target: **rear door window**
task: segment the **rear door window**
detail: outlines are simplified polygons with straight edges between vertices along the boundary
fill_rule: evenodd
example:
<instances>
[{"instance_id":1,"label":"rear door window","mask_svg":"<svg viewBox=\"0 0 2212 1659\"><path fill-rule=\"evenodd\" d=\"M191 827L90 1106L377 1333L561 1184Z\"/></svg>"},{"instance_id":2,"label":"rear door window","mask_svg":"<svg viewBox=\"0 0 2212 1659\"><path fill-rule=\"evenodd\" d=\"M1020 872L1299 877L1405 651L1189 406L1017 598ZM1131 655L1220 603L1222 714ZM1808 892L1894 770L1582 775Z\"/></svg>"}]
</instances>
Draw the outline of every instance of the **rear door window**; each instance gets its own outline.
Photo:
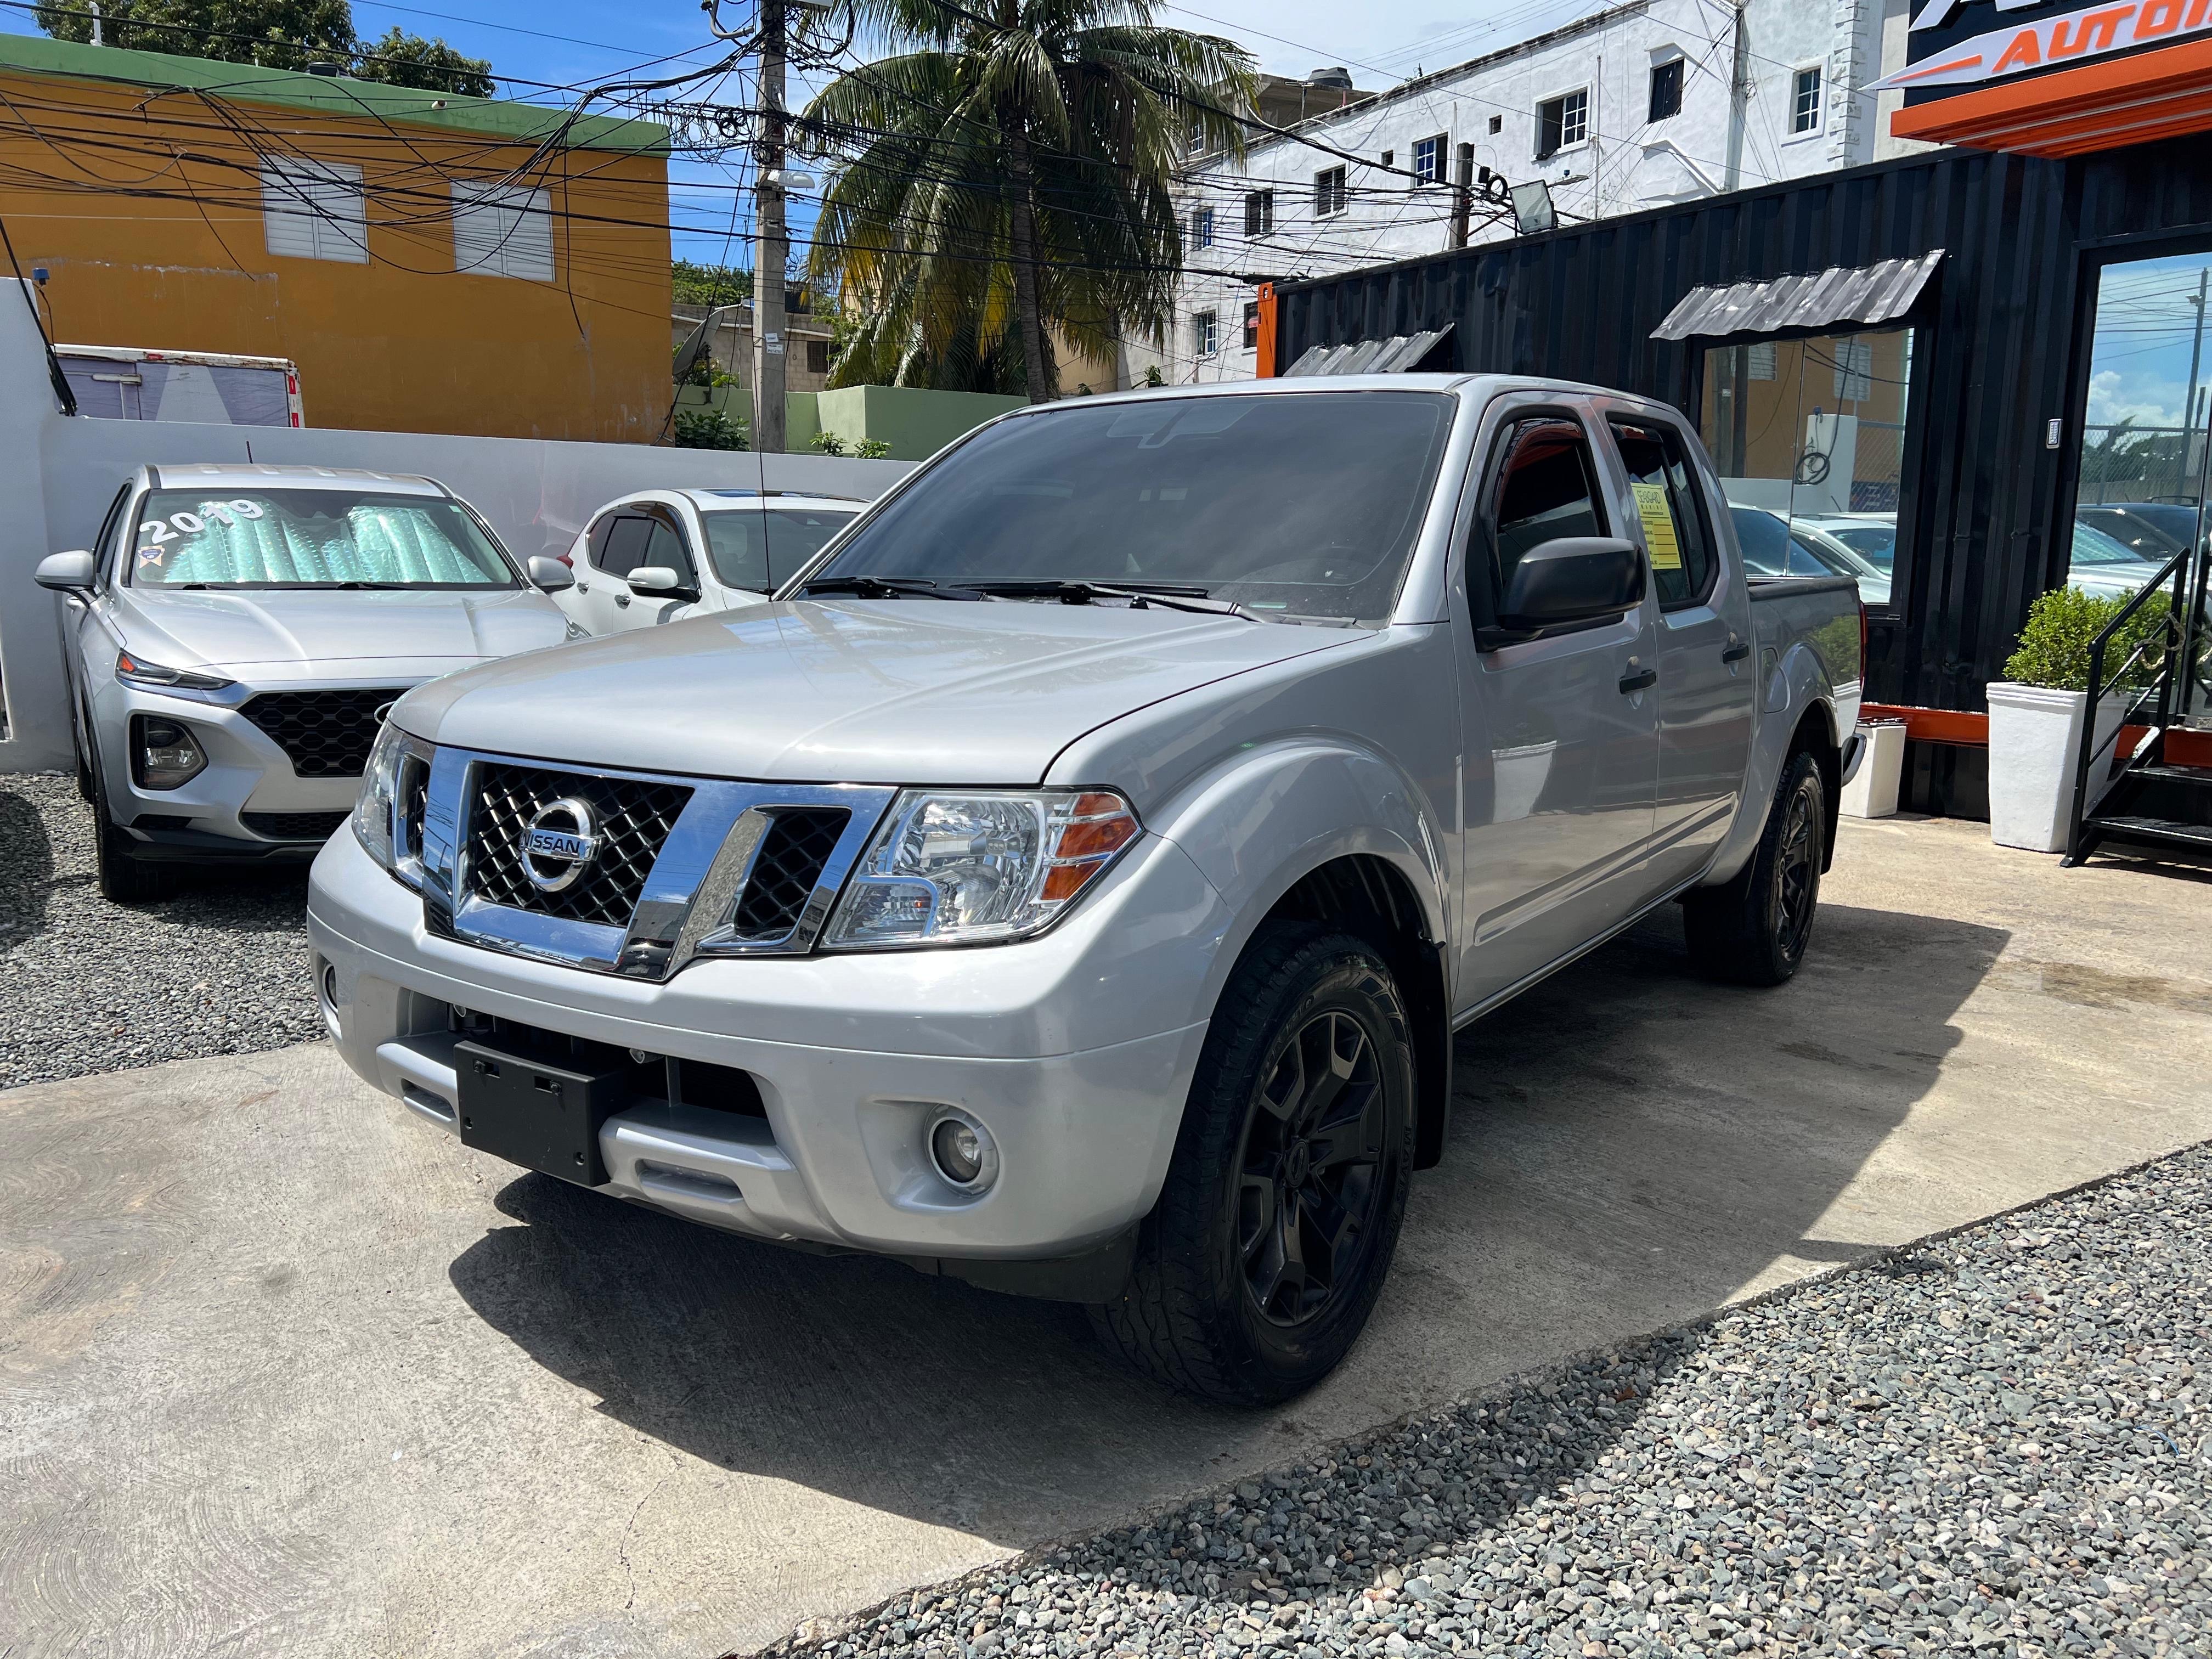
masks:
<instances>
[{"instance_id":1,"label":"rear door window","mask_svg":"<svg viewBox=\"0 0 2212 1659\"><path fill-rule=\"evenodd\" d=\"M604 540L595 552L594 563L608 575L627 577L631 571L649 562L645 555L657 525L653 520L632 515L617 515L608 522Z\"/></svg>"},{"instance_id":2,"label":"rear door window","mask_svg":"<svg viewBox=\"0 0 2212 1659\"><path fill-rule=\"evenodd\" d=\"M1696 478L1680 434L1662 423L1615 420L1610 427L1627 475L1637 510L1638 524L1662 610L1695 605L1709 595L1718 568L1714 543L1698 490Z\"/></svg>"}]
</instances>

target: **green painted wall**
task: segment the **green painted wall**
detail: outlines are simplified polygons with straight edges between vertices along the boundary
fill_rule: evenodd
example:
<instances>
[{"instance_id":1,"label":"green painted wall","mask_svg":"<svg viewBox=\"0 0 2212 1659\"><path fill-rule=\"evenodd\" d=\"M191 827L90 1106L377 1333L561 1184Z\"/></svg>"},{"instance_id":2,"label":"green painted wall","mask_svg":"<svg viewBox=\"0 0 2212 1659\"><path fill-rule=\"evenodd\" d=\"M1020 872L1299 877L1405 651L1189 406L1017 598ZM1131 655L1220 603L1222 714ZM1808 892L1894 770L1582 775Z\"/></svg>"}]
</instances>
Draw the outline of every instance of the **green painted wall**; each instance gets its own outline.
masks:
<instances>
[{"instance_id":1,"label":"green painted wall","mask_svg":"<svg viewBox=\"0 0 2212 1659\"><path fill-rule=\"evenodd\" d=\"M821 428L836 434L851 449L866 439L889 443L889 459L921 461L972 428L1001 414L1026 405L1022 398L907 387L866 386L824 391L814 395ZM795 416L790 446L795 450L804 447L797 431Z\"/></svg>"},{"instance_id":2,"label":"green painted wall","mask_svg":"<svg viewBox=\"0 0 2212 1659\"><path fill-rule=\"evenodd\" d=\"M888 459L921 461L984 422L1026 404L1022 398L913 388L868 386L787 395L787 449L792 453L809 452L818 431L826 430L840 438L852 454L865 440L888 443ZM741 386L708 389L685 386L678 396L678 409L718 406L750 424L750 392Z\"/></svg>"}]
</instances>

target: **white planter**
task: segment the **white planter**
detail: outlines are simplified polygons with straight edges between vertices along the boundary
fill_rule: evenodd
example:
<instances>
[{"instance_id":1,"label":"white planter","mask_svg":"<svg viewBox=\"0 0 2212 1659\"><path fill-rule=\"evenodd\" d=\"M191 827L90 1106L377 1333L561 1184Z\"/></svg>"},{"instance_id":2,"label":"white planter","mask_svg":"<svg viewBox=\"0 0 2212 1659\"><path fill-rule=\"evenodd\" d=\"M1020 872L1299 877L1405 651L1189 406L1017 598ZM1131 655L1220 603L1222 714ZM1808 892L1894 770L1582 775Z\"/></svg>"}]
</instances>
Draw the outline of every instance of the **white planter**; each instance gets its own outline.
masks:
<instances>
[{"instance_id":1,"label":"white planter","mask_svg":"<svg viewBox=\"0 0 2212 1659\"><path fill-rule=\"evenodd\" d=\"M1854 776L1842 789L1838 809L1843 816L1863 819L1893 817L1898 810L1907 725L1901 720L1862 720L1858 730L1868 748Z\"/></svg>"},{"instance_id":2,"label":"white planter","mask_svg":"<svg viewBox=\"0 0 2212 1659\"><path fill-rule=\"evenodd\" d=\"M2063 852L2075 795L2075 782L2087 694L1992 682L1986 688L1990 719L1989 788L1991 837L1997 844L2042 852ZM2115 693L2100 702L2095 733L2100 745L2122 724L2125 700ZM2104 750L2089 779L2093 800L2109 775L2112 753Z\"/></svg>"}]
</instances>

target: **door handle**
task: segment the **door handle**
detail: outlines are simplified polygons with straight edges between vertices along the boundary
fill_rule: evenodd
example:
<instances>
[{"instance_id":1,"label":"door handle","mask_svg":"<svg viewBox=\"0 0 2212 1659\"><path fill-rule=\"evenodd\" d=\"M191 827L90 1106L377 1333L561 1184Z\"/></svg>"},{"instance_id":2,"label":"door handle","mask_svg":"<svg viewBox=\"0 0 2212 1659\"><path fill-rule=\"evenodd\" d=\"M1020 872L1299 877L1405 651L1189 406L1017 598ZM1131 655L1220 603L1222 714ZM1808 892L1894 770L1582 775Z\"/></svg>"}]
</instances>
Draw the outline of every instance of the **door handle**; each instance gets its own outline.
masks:
<instances>
[{"instance_id":1,"label":"door handle","mask_svg":"<svg viewBox=\"0 0 2212 1659\"><path fill-rule=\"evenodd\" d=\"M1642 691L1656 683L1658 677L1656 670L1645 668L1623 676L1619 682L1619 689L1623 695L1629 695Z\"/></svg>"},{"instance_id":2,"label":"door handle","mask_svg":"<svg viewBox=\"0 0 2212 1659\"><path fill-rule=\"evenodd\" d=\"M619 608L627 608L630 603L630 597L626 594L617 594L615 598L615 604Z\"/></svg>"},{"instance_id":3,"label":"door handle","mask_svg":"<svg viewBox=\"0 0 2212 1659\"><path fill-rule=\"evenodd\" d=\"M1723 663L1733 663L1747 659L1752 652L1749 643L1738 641L1732 643L1723 649L1721 659Z\"/></svg>"},{"instance_id":4,"label":"door handle","mask_svg":"<svg viewBox=\"0 0 2212 1659\"><path fill-rule=\"evenodd\" d=\"M580 593L587 593L590 590L588 583L580 580L574 584L575 591Z\"/></svg>"}]
</instances>

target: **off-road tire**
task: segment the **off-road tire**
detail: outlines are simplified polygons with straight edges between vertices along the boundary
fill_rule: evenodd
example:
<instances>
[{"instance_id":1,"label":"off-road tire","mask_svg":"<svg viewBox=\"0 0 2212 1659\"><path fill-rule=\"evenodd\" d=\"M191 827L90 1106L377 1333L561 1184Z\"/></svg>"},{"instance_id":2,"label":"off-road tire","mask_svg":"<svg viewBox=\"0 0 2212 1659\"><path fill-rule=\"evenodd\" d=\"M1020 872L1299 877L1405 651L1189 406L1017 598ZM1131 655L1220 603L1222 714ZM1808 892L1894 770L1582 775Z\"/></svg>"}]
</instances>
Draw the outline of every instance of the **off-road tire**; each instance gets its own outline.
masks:
<instances>
[{"instance_id":1,"label":"off-road tire","mask_svg":"<svg viewBox=\"0 0 2212 1659\"><path fill-rule=\"evenodd\" d=\"M132 844L126 832L114 823L95 760L92 768L94 830L97 886L103 897L115 902L132 905L155 902L173 896L177 887L177 871L173 865L136 858L129 850Z\"/></svg>"},{"instance_id":2,"label":"off-road tire","mask_svg":"<svg viewBox=\"0 0 2212 1659\"><path fill-rule=\"evenodd\" d=\"M1090 1311L1101 1338L1138 1368L1175 1389L1220 1403L1253 1407L1283 1401L1312 1387L1339 1364L1364 1328L1382 1286L1403 1220L1413 1155L1414 1055L1404 1002L1387 966L1364 940L1308 922L1271 925L1250 944L1229 980L1206 1040L1162 1196L1141 1227L1133 1275L1119 1298ZM1340 1213L1362 1218L1341 1231L1358 1245L1330 1260L1328 1287L1309 1286L1303 1270L1289 1300L1326 1294L1310 1314L1261 1302L1249 1240L1287 1216L1289 1230L1328 1225L1325 1210L1286 1201L1280 1188L1254 1200L1250 1158L1319 1171L1314 1179L1339 1181ZM1290 1118L1263 1116L1262 1091L1278 1091L1289 1066L1302 1079L1321 1073L1299 1056L1316 1040L1353 1047L1358 1033L1372 1059L1357 1138L1372 1151L1348 1157L1328 1132L1289 1131ZM1349 1111L1355 1081L1338 1080L1316 1113ZM1269 1218L1255 1224L1253 1203Z\"/></svg>"},{"instance_id":3,"label":"off-road tire","mask_svg":"<svg viewBox=\"0 0 2212 1659\"><path fill-rule=\"evenodd\" d=\"M1778 986L1795 975L1808 945L1817 908L1826 823L1826 781L1812 754L1799 751L1785 765L1757 848L1739 875L1718 887L1694 890L1683 901L1686 938L1692 962L1703 973L1726 981L1756 987Z\"/></svg>"}]
</instances>

